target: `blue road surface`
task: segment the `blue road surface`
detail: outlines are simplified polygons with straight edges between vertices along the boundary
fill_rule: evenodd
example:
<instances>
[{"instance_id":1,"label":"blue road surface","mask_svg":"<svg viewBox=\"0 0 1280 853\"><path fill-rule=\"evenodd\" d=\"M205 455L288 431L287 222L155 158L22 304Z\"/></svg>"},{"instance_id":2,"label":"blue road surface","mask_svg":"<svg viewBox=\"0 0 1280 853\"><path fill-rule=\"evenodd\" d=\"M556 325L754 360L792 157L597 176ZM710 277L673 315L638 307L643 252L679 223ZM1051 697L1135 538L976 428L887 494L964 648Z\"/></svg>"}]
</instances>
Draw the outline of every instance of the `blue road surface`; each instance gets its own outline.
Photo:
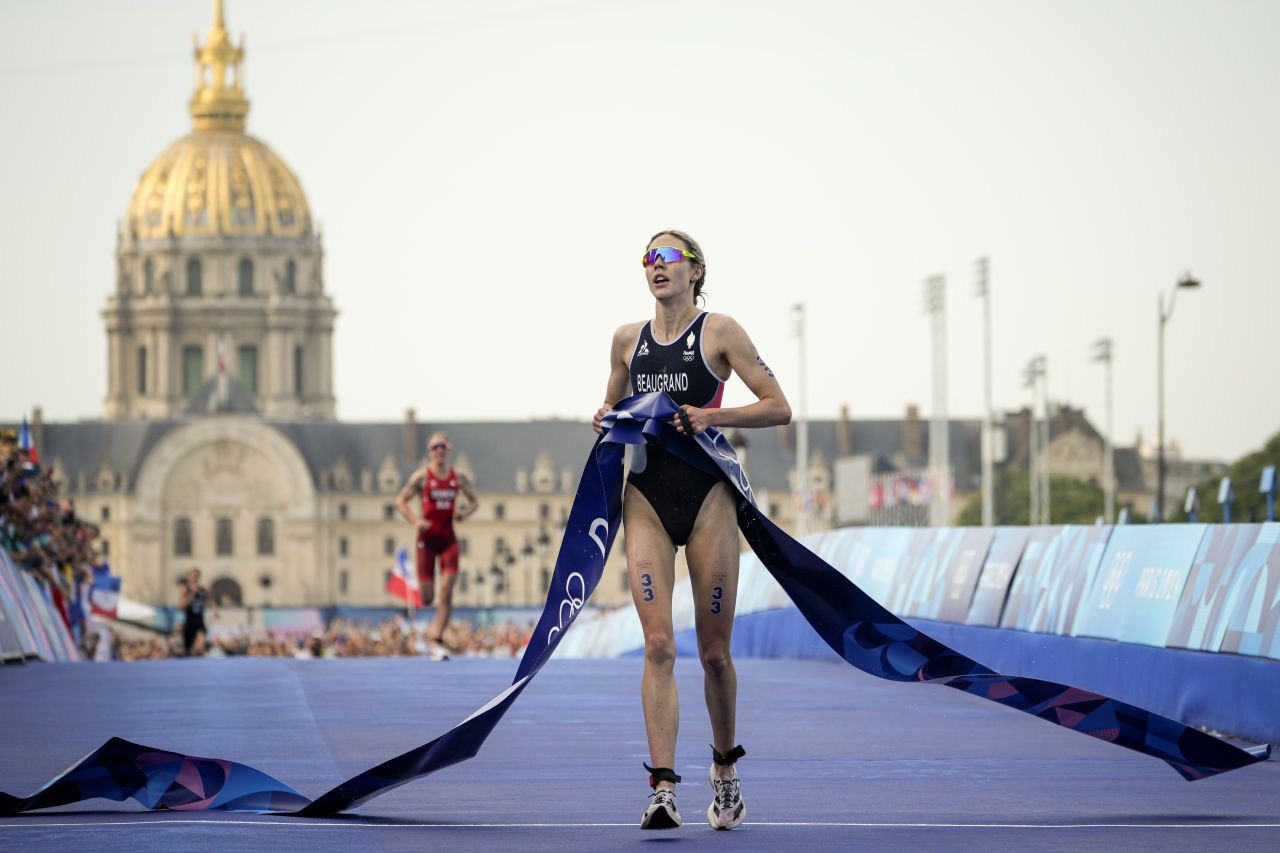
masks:
<instances>
[{"instance_id":1,"label":"blue road surface","mask_svg":"<svg viewBox=\"0 0 1280 853\"><path fill-rule=\"evenodd\" d=\"M647 802L646 746L638 694L641 660L553 660L527 690L475 759L392 791L339 818L315 820L211 812L157 813L106 800L0 820L0 848L28 850L285 850L328 851L435 850L484 851L653 849L655 842L689 850L885 850L1280 849L1280 763L1274 760L1200 782L1185 782L1165 764L952 690L877 680L834 661L739 660L738 731L748 754L739 765L749 817L739 830L715 833L706 823L710 736L697 661L678 660L682 721L676 770L686 779L677 792L685 826L671 832L641 832L637 822ZM0 789L25 796L113 735L161 748L249 763L310 795L441 733L506 688L515 661L391 659L339 660L207 659L84 665L34 665L0 667Z\"/></svg>"}]
</instances>

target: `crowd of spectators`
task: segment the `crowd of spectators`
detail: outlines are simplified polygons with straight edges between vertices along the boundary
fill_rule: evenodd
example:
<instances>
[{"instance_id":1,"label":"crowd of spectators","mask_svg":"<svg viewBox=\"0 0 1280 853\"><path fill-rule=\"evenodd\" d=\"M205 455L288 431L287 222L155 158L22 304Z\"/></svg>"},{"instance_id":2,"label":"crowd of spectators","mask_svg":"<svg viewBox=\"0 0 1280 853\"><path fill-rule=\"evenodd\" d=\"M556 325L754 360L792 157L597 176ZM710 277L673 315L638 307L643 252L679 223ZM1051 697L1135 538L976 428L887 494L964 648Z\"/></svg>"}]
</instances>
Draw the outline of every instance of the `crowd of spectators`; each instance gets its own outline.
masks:
<instances>
[{"instance_id":1,"label":"crowd of spectators","mask_svg":"<svg viewBox=\"0 0 1280 853\"><path fill-rule=\"evenodd\" d=\"M248 656L304 659L370 657L428 656L427 621L412 622L398 616L374 625L358 624L350 620L336 619L324 630L305 632L270 630L260 627L213 626L206 655L212 657ZM521 625L509 620L494 626L481 626L464 620L451 622L443 641L454 656L511 658L519 655L527 644L533 628L533 624ZM163 659L184 655L178 634L141 639L127 640L117 636L114 640L114 658L127 661Z\"/></svg>"},{"instance_id":2,"label":"crowd of spectators","mask_svg":"<svg viewBox=\"0 0 1280 853\"><path fill-rule=\"evenodd\" d=\"M68 566L90 573L98 558L94 544L98 534L97 526L77 518L72 500L59 498L59 488L51 470L43 468L28 450L19 447L16 434L11 430L4 430L0 435L0 543L20 565L31 570L51 573L61 567Z\"/></svg>"},{"instance_id":3,"label":"crowd of spectators","mask_svg":"<svg viewBox=\"0 0 1280 853\"><path fill-rule=\"evenodd\" d=\"M59 497L59 487L52 470L42 467L36 454L20 445L17 434L7 429L0 432L0 543L16 565L36 575L49 586L54 602L70 626L84 622L75 591L83 584L92 580L94 566L100 561L96 548L98 527L78 517L71 499Z\"/></svg>"}]
</instances>

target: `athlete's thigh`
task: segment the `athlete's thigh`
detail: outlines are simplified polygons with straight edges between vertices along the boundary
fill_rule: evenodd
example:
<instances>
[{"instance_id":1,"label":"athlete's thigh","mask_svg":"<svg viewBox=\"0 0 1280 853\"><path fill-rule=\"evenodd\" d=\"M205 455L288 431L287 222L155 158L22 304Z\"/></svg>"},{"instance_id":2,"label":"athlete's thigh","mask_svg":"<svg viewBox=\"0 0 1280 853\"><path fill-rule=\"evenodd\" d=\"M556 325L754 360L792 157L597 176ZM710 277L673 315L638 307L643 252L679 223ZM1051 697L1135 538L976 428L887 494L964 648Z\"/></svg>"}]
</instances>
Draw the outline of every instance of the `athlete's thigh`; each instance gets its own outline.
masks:
<instances>
[{"instance_id":1,"label":"athlete's thigh","mask_svg":"<svg viewBox=\"0 0 1280 853\"><path fill-rule=\"evenodd\" d=\"M633 485L627 484L624 491L623 512L629 586L646 638L654 632L672 633L672 598L674 583L674 565L675 549L648 500Z\"/></svg>"},{"instance_id":2,"label":"athlete's thigh","mask_svg":"<svg viewBox=\"0 0 1280 853\"><path fill-rule=\"evenodd\" d=\"M729 637L735 610L740 556L734 497L728 484L722 482L715 485L705 499L686 548L695 608L695 622L700 639L708 633Z\"/></svg>"}]
</instances>

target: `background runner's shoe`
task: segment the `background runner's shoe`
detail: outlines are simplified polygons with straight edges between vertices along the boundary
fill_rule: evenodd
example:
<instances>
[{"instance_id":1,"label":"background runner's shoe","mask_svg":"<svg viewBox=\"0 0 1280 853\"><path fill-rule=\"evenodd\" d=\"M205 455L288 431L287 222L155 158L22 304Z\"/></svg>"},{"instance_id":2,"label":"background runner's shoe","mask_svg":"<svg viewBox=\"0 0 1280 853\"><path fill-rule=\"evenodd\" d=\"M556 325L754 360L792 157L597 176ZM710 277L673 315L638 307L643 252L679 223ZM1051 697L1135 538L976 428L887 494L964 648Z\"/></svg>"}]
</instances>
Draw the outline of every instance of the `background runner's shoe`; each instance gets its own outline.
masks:
<instances>
[{"instance_id":1,"label":"background runner's shoe","mask_svg":"<svg viewBox=\"0 0 1280 853\"><path fill-rule=\"evenodd\" d=\"M430 660L437 661L448 660L450 656L448 648L440 642L429 642L428 656Z\"/></svg>"},{"instance_id":2,"label":"background runner's shoe","mask_svg":"<svg viewBox=\"0 0 1280 853\"><path fill-rule=\"evenodd\" d=\"M652 801L641 818L641 829L672 829L680 827L682 820L677 808L674 790L659 789L650 795Z\"/></svg>"},{"instance_id":3,"label":"background runner's shoe","mask_svg":"<svg viewBox=\"0 0 1280 853\"><path fill-rule=\"evenodd\" d=\"M710 769L710 780L713 791L713 800L707 811L707 819L711 826L718 830L729 830L737 827L746 818L745 805L742 799L736 767L730 779L724 780L717 777L714 762Z\"/></svg>"}]
</instances>

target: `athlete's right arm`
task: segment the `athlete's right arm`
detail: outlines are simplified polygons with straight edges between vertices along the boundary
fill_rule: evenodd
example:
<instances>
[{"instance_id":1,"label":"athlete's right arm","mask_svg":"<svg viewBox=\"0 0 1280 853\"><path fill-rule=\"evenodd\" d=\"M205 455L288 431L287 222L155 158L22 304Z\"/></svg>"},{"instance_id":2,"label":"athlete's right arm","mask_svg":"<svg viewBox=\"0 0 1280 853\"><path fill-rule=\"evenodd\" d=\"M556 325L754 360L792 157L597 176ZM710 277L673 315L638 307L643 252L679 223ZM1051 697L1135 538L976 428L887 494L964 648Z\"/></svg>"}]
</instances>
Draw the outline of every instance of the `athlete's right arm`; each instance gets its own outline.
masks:
<instances>
[{"instance_id":1,"label":"athlete's right arm","mask_svg":"<svg viewBox=\"0 0 1280 853\"><path fill-rule=\"evenodd\" d=\"M602 432L601 419L617 402L625 396L630 381L628 359L629 353L634 347L641 324L634 323L620 326L613 335L610 353L610 371L605 394L604 404L596 413L593 419L593 429L598 433Z\"/></svg>"},{"instance_id":2,"label":"athlete's right arm","mask_svg":"<svg viewBox=\"0 0 1280 853\"><path fill-rule=\"evenodd\" d=\"M425 466L415 470L408 480L396 499L395 506L402 517L413 526L418 526L418 520L412 514L409 507L409 502L416 494L420 493L425 472Z\"/></svg>"}]
</instances>

